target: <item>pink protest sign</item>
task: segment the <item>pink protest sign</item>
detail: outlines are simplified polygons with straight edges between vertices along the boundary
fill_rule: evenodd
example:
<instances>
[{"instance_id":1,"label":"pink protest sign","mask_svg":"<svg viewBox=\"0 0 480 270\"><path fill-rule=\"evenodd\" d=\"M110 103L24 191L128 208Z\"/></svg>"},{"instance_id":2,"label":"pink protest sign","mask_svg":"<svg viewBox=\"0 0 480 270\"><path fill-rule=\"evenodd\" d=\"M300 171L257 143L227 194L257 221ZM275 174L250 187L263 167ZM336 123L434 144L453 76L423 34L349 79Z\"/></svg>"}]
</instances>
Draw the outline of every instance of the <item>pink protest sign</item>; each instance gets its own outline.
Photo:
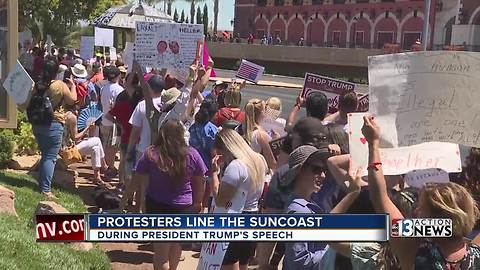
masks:
<instances>
[{"instance_id":1,"label":"pink protest sign","mask_svg":"<svg viewBox=\"0 0 480 270\"><path fill-rule=\"evenodd\" d=\"M337 111L338 107L338 100L340 95L346 92L353 91L355 90L355 84L348 82L334 79L327 77L314 74L310 73L306 73L305 76L304 87L302 93L302 97L306 97L314 92L323 92L327 96L329 105L329 110L331 113Z\"/></svg>"}]
</instances>

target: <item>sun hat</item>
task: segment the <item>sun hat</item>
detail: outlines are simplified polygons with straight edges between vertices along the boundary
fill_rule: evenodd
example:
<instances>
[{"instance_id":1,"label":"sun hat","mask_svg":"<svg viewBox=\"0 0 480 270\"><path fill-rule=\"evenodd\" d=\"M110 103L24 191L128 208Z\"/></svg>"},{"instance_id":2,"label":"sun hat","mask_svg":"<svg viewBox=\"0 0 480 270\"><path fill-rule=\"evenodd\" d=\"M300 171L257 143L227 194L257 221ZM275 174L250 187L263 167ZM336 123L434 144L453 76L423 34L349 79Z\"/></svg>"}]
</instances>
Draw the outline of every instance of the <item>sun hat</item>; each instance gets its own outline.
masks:
<instances>
[{"instance_id":1,"label":"sun hat","mask_svg":"<svg viewBox=\"0 0 480 270\"><path fill-rule=\"evenodd\" d=\"M127 69L123 66L118 66L118 68L120 72L121 73L126 74L127 73Z\"/></svg>"},{"instance_id":2,"label":"sun hat","mask_svg":"<svg viewBox=\"0 0 480 270\"><path fill-rule=\"evenodd\" d=\"M181 94L181 93L177 88L173 87L163 92L161 97L161 101L164 106L168 106L174 103Z\"/></svg>"},{"instance_id":3,"label":"sun hat","mask_svg":"<svg viewBox=\"0 0 480 270\"><path fill-rule=\"evenodd\" d=\"M221 85L226 84L226 82L219 80L217 80L214 84L214 86L218 86Z\"/></svg>"},{"instance_id":4,"label":"sun hat","mask_svg":"<svg viewBox=\"0 0 480 270\"><path fill-rule=\"evenodd\" d=\"M80 64L75 64L74 67L71 68L72 72L73 75L78 78L86 78L88 75L88 73L84 65Z\"/></svg>"},{"instance_id":5,"label":"sun hat","mask_svg":"<svg viewBox=\"0 0 480 270\"><path fill-rule=\"evenodd\" d=\"M323 148L317 149L316 147L309 145L304 145L297 148L290 154L289 159L289 169L283 177L281 181L284 186L288 185L293 182L299 172L303 166L309 159L320 160L326 163L326 160L331 156L327 148Z\"/></svg>"}]
</instances>

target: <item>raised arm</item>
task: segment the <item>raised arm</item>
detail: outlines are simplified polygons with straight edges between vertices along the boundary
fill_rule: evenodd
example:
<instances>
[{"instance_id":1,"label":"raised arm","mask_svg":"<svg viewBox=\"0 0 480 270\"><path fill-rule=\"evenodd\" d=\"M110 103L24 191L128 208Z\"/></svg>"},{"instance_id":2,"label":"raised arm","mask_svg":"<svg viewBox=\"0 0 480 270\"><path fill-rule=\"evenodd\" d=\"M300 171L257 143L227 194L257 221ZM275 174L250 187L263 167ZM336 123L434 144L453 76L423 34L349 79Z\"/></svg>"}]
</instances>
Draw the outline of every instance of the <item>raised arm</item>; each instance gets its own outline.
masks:
<instances>
[{"instance_id":1,"label":"raised arm","mask_svg":"<svg viewBox=\"0 0 480 270\"><path fill-rule=\"evenodd\" d=\"M301 93L300 93L296 100L296 102L294 106L292 108L288 116L286 127L292 126L295 122L296 120L297 114L301 109L304 103L304 98L301 97Z\"/></svg>"},{"instance_id":2,"label":"raised arm","mask_svg":"<svg viewBox=\"0 0 480 270\"><path fill-rule=\"evenodd\" d=\"M365 116L362 132L368 142L369 150L369 165L368 174L370 199L377 213L388 213L391 220L396 219L403 219L403 215L391 200L388 195L387 191L387 187L384 176L380 156L380 129L372 116ZM414 264L415 256L420 242L414 238L391 238L389 242L395 254L399 260L402 269L414 269Z\"/></svg>"},{"instance_id":3,"label":"raised arm","mask_svg":"<svg viewBox=\"0 0 480 270\"><path fill-rule=\"evenodd\" d=\"M69 105L74 105L77 101L77 94L76 87L72 79L70 77L68 80L68 84L62 83L64 87L63 88L63 94L65 103Z\"/></svg>"},{"instance_id":4,"label":"raised arm","mask_svg":"<svg viewBox=\"0 0 480 270\"><path fill-rule=\"evenodd\" d=\"M350 156L348 153L347 155L331 156L327 161L327 165L329 170L332 174L338 184L345 190L348 188L345 183L349 181L348 170L349 170L350 162ZM360 183L359 181L360 186L366 186L369 184L368 183L360 179Z\"/></svg>"},{"instance_id":5,"label":"raised arm","mask_svg":"<svg viewBox=\"0 0 480 270\"><path fill-rule=\"evenodd\" d=\"M369 162L368 175L370 191L370 197L375 209L377 213L388 213L392 219L401 219L404 217L388 196L387 186L384 177L380 155L380 129L372 117L364 116L364 125L362 129L362 132L368 142L369 150Z\"/></svg>"}]
</instances>

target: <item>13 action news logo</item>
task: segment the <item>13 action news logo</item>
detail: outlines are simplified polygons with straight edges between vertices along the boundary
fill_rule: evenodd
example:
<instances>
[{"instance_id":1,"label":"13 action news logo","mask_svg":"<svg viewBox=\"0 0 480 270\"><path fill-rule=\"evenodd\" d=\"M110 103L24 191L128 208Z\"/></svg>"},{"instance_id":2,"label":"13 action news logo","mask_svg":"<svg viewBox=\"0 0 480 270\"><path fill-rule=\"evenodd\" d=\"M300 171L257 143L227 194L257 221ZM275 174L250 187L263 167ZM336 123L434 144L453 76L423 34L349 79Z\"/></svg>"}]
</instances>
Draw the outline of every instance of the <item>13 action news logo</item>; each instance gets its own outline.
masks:
<instances>
[{"instance_id":1,"label":"13 action news logo","mask_svg":"<svg viewBox=\"0 0 480 270\"><path fill-rule=\"evenodd\" d=\"M452 235L453 228L451 219L392 219L391 236L394 237L451 237Z\"/></svg>"}]
</instances>

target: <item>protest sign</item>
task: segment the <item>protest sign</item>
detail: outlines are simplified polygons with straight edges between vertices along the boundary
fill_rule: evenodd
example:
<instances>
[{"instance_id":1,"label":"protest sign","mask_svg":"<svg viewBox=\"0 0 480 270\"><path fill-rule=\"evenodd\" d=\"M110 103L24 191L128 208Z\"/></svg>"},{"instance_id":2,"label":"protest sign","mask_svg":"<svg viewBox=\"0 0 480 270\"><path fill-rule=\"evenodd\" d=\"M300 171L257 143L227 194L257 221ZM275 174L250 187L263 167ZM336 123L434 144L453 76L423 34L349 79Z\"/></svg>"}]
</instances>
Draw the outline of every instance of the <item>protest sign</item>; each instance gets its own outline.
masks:
<instances>
[{"instance_id":1,"label":"protest sign","mask_svg":"<svg viewBox=\"0 0 480 270\"><path fill-rule=\"evenodd\" d=\"M280 153L281 149L287 137L288 136L284 136L275 140L270 141L269 144L273 154L276 158Z\"/></svg>"},{"instance_id":2,"label":"protest sign","mask_svg":"<svg viewBox=\"0 0 480 270\"><path fill-rule=\"evenodd\" d=\"M13 69L8 75L3 84L3 86L11 98L13 98L15 102L18 106L25 105L28 101L29 95L33 88L34 82L32 79L17 59L16 64Z\"/></svg>"},{"instance_id":3,"label":"protest sign","mask_svg":"<svg viewBox=\"0 0 480 270\"><path fill-rule=\"evenodd\" d=\"M168 23L150 22L136 22L136 30L134 59L138 61L141 66L146 67L165 69L184 79L188 76L189 67L193 62L197 53L197 46L199 41L203 41L204 37L203 32L203 25L191 24Z\"/></svg>"},{"instance_id":4,"label":"protest sign","mask_svg":"<svg viewBox=\"0 0 480 270\"><path fill-rule=\"evenodd\" d=\"M201 270L220 269L226 252L228 248L229 242L210 242L208 243L203 243L199 260L196 270ZM237 191L232 199L228 202L227 202L225 207L220 207L215 205L215 200L213 203L211 213L218 214L238 214L242 212L245 204L248 191L241 188L237 190Z\"/></svg>"},{"instance_id":5,"label":"protest sign","mask_svg":"<svg viewBox=\"0 0 480 270\"><path fill-rule=\"evenodd\" d=\"M448 172L440 169L426 169L424 170L417 170L410 172L405 175L404 179L407 185L413 187L420 188L424 187L425 184L430 183L447 183L450 181Z\"/></svg>"},{"instance_id":6,"label":"protest sign","mask_svg":"<svg viewBox=\"0 0 480 270\"><path fill-rule=\"evenodd\" d=\"M263 75L265 68L261 66L243 59L242 61L236 75L236 77L247 80L252 82L257 83L261 76Z\"/></svg>"},{"instance_id":7,"label":"protest sign","mask_svg":"<svg viewBox=\"0 0 480 270\"><path fill-rule=\"evenodd\" d=\"M83 36L81 37L80 46L80 57L85 60L91 59L94 55L95 38L90 36Z\"/></svg>"},{"instance_id":8,"label":"protest sign","mask_svg":"<svg viewBox=\"0 0 480 270\"><path fill-rule=\"evenodd\" d=\"M406 173L413 170L436 168L442 169L448 172L461 172L461 160L458 144L435 142L430 142L412 146L395 148L384 148L380 149L381 159L383 171L385 175L397 175ZM351 158L351 166L354 168L363 168L365 176L367 174L368 158L368 144L361 131L363 124L363 117L366 113L353 113L348 115L349 135L349 147ZM383 126L380 126L383 135Z\"/></svg>"},{"instance_id":9,"label":"protest sign","mask_svg":"<svg viewBox=\"0 0 480 270\"><path fill-rule=\"evenodd\" d=\"M430 141L451 142L480 148L480 93L478 89L480 83L480 57L478 53L454 51L429 51L423 52L403 53L369 57L369 71L370 105L369 112L376 116L377 121L382 128L382 146L387 147L408 146Z\"/></svg>"},{"instance_id":10,"label":"protest sign","mask_svg":"<svg viewBox=\"0 0 480 270\"><path fill-rule=\"evenodd\" d=\"M114 47L110 47L109 50L110 59L113 61L116 61L117 59L117 55L116 48Z\"/></svg>"},{"instance_id":11,"label":"protest sign","mask_svg":"<svg viewBox=\"0 0 480 270\"><path fill-rule=\"evenodd\" d=\"M95 27L95 40L94 45L96 46L109 47L113 46L114 33L113 29L108 29Z\"/></svg>"},{"instance_id":12,"label":"protest sign","mask_svg":"<svg viewBox=\"0 0 480 270\"><path fill-rule=\"evenodd\" d=\"M131 72L133 64L133 60L134 60L133 56L134 50L134 44L131 42L126 42L123 53L122 54L122 58L125 64L128 68L128 72Z\"/></svg>"},{"instance_id":13,"label":"protest sign","mask_svg":"<svg viewBox=\"0 0 480 270\"><path fill-rule=\"evenodd\" d=\"M369 109L369 94L365 94L359 99L358 100L357 112L367 112Z\"/></svg>"},{"instance_id":14,"label":"protest sign","mask_svg":"<svg viewBox=\"0 0 480 270\"><path fill-rule=\"evenodd\" d=\"M306 98L310 94L317 91L322 92L327 96L328 100L329 110L331 113L335 112L338 108L338 100L340 95L348 91L355 91L355 84L318 75L310 73L306 73L305 76L304 85L302 93L302 97Z\"/></svg>"}]
</instances>

